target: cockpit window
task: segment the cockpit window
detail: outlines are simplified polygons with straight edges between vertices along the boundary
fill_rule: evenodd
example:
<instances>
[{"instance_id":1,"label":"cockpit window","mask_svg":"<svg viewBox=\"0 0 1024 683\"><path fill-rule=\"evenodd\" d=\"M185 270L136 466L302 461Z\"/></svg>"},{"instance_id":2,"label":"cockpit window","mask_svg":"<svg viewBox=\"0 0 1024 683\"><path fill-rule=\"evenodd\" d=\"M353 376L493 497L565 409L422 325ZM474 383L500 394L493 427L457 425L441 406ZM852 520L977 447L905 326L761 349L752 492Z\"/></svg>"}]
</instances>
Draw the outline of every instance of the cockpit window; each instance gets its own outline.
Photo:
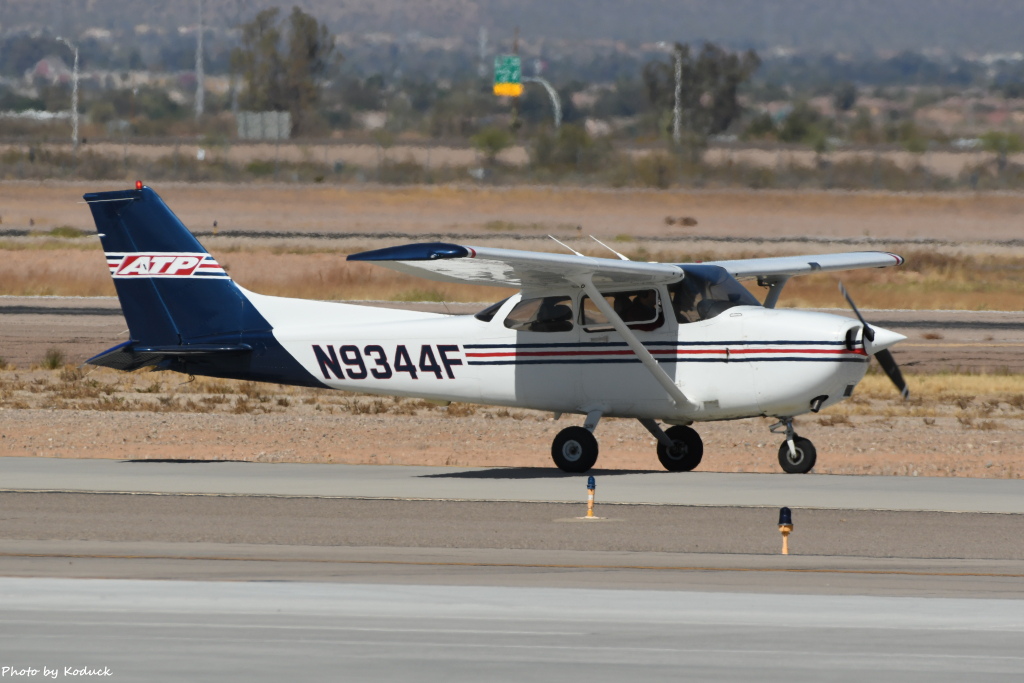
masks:
<instances>
[{"instance_id":1,"label":"cockpit window","mask_svg":"<svg viewBox=\"0 0 1024 683\"><path fill-rule=\"evenodd\" d=\"M549 297L525 299L519 302L509 313L504 322L505 327L514 330L540 332L554 332L569 331L573 329L573 314L572 299L567 296L553 296Z\"/></svg>"},{"instance_id":2,"label":"cockpit window","mask_svg":"<svg viewBox=\"0 0 1024 683\"><path fill-rule=\"evenodd\" d=\"M668 287L673 310L680 324L710 319L735 306L762 306L755 297L723 268L709 265L684 266L685 276L681 281Z\"/></svg>"},{"instance_id":3,"label":"cockpit window","mask_svg":"<svg viewBox=\"0 0 1024 683\"><path fill-rule=\"evenodd\" d=\"M474 315L475 318L483 322L491 322L491 321L495 315L510 297L506 297L506 298L498 302L487 307Z\"/></svg>"}]
</instances>

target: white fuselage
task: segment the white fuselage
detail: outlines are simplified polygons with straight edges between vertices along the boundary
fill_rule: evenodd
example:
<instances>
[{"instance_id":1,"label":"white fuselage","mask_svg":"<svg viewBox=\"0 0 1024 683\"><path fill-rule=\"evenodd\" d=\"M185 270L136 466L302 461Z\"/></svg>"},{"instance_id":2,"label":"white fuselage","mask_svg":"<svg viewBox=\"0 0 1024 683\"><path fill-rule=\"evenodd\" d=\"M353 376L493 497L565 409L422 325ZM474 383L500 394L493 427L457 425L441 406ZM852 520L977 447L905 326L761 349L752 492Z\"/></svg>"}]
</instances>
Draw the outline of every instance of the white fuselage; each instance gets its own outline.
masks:
<instances>
[{"instance_id":1,"label":"white fuselage","mask_svg":"<svg viewBox=\"0 0 1024 683\"><path fill-rule=\"evenodd\" d=\"M511 297L487 323L467 314L455 316L249 295L253 303L274 327L274 338L311 373L331 388L371 393L530 408L561 413L587 413L597 410L606 416L656 418L672 422L720 420L764 415L784 417L809 412L816 397L820 408L842 400L865 375L868 359L862 348L848 349L845 342L849 329L859 327L853 319L828 314L738 306L711 319L685 324L667 321L659 329L634 333L696 407L678 407L615 330L589 331L578 325L565 332L527 332L506 328L504 318L521 297Z\"/></svg>"}]
</instances>

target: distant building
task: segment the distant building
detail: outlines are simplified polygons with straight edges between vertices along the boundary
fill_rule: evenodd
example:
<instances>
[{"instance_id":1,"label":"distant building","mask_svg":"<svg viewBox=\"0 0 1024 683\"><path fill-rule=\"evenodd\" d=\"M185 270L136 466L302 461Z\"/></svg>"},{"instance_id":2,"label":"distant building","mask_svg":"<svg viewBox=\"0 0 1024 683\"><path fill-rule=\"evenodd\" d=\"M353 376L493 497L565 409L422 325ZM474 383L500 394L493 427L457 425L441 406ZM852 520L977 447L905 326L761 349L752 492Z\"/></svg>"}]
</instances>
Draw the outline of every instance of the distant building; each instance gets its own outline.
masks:
<instances>
[{"instance_id":1,"label":"distant building","mask_svg":"<svg viewBox=\"0 0 1024 683\"><path fill-rule=\"evenodd\" d=\"M44 81L54 85L60 83L70 82L72 78L72 71L59 56L49 56L40 60L30 69L25 72L25 80L31 82L38 80Z\"/></svg>"},{"instance_id":2,"label":"distant building","mask_svg":"<svg viewBox=\"0 0 1024 683\"><path fill-rule=\"evenodd\" d=\"M238 138L245 140L285 140L290 138L292 124L290 112L265 111L261 112L241 111L236 116Z\"/></svg>"}]
</instances>

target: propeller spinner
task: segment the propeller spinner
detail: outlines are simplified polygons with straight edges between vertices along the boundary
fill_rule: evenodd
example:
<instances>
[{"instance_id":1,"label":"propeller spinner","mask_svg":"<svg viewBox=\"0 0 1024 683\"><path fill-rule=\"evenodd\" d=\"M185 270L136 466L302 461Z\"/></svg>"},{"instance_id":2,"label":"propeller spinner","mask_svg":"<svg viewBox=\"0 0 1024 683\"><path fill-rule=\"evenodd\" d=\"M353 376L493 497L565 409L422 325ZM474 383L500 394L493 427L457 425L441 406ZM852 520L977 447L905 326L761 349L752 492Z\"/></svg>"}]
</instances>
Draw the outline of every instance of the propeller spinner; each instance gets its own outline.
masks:
<instances>
[{"instance_id":1,"label":"propeller spinner","mask_svg":"<svg viewBox=\"0 0 1024 683\"><path fill-rule=\"evenodd\" d=\"M869 325L855 304L841 281L838 288L862 324L862 344L866 353L870 356L874 356L886 374L900 392L902 398L906 400L909 396L909 390L900 370L891 353L889 347L905 339L905 336L882 328L876 328Z\"/></svg>"}]
</instances>

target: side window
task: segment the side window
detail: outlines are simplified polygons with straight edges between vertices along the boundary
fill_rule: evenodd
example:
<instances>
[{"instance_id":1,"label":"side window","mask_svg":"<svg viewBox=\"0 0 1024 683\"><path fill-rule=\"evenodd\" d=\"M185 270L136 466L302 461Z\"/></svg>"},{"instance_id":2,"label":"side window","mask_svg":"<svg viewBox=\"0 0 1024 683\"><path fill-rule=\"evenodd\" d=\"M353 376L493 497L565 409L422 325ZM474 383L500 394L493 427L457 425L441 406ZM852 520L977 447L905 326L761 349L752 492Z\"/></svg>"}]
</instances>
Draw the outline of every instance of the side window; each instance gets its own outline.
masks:
<instances>
[{"instance_id":1,"label":"side window","mask_svg":"<svg viewBox=\"0 0 1024 683\"><path fill-rule=\"evenodd\" d=\"M604 296L605 300L631 329L646 330L658 329L664 322L658 292L654 289L612 293ZM590 297L583 297L581 306L583 326L589 331L597 331L612 329L612 325Z\"/></svg>"},{"instance_id":2,"label":"side window","mask_svg":"<svg viewBox=\"0 0 1024 683\"><path fill-rule=\"evenodd\" d=\"M509 313L504 321L505 327L513 330L541 332L556 332L569 331L573 329L573 314L572 299L566 295L539 298L525 299L519 302Z\"/></svg>"}]
</instances>

